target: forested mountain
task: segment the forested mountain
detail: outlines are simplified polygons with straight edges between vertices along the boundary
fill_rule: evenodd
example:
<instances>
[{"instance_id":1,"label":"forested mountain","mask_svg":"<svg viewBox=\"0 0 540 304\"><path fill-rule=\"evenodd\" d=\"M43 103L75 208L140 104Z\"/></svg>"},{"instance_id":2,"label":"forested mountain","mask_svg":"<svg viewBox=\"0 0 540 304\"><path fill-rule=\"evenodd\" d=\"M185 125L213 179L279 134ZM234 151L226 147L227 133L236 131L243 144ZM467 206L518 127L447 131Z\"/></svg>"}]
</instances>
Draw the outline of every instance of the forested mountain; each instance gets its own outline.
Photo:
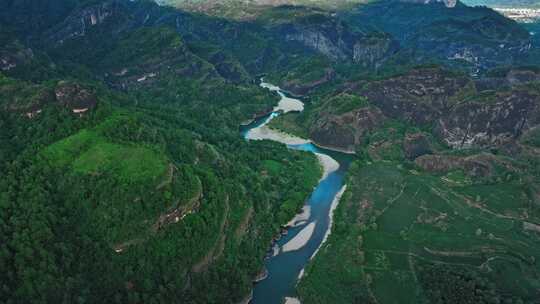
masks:
<instances>
[{"instance_id":1,"label":"forested mountain","mask_svg":"<svg viewBox=\"0 0 540 304\"><path fill-rule=\"evenodd\" d=\"M0 4L0 303L238 303L248 295L273 239L302 206L322 174L315 155L292 150L271 141L245 141L239 133L239 126L270 113L279 99L258 85L261 76L304 98L306 111L279 116L271 126L329 147L356 152L347 180L348 188L337 211L333 235L307 269L298 289L303 303L534 303L538 297L538 233L540 89L540 46L528 30L485 7L471 8L459 2L453 7L435 0L427 4L387 0L358 5L355 1L330 2L332 7L269 1L242 11L250 18L223 18L159 5L149 0L4 0ZM390 296L388 286L399 286L399 300ZM461 300L454 297L456 289L463 293Z\"/></svg>"},{"instance_id":2,"label":"forested mountain","mask_svg":"<svg viewBox=\"0 0 540 304\"><path fill-rule=\"evenodd\" d=\"M276 102L275 97L251 83L252 79L236 60L220 53L219 41L210 40L207 46L186 45L185 38L165 25L144 26L136 21L137 14L154 10L161 17L169 13L149 2L134 3L121 1L97 3L80 4L71 10L58 7L49 9L64 13L53 26L36 30L17 26L24 18L33 19L18 2L2 9L12 10L2 27L1 126L1 236L1 302L91 302L173 302L222 303L238 301L248 294L252 279L260 270L263 257L274 234L295 214L318 179L319 168L315 158L305 153L287 151L285 147L271 143L246 143L238 134L238 125L269 110ZM197 22L206 23L206 18L187 16ZM211 32L209 25L200 30Z\"/></svg>"}]
</instances>

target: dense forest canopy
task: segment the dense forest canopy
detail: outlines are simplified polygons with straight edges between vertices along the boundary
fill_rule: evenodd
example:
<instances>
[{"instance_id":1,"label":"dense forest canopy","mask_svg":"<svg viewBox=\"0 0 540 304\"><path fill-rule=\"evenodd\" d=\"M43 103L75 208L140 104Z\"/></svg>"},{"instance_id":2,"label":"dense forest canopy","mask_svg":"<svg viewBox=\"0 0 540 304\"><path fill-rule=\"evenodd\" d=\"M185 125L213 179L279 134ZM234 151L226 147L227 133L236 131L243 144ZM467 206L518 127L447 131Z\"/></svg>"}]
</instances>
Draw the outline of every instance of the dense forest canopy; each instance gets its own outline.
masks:
<instances>
[{"instance_id":1,"label":"dense forest canopy","mask_svg":"<svg viewBox=\"0 0 540 304\"><path fill-rule=\"evenodd\" d=\"M323 173L315 156L271 141L245 141L238 127L271 112L279 97L258 85L261 76L304 98L306 111L279 116L270 126L309 139L324 146L357 152L347 178L348 188L336 212L334 231L297 286L303 303L395 303L389 285L411 303L534 303L539 297L538 267L540 107L540 53L535 24L523 26L485 7L471 8L461 4L451 9L439 3L427 5L388 0L353 6L336 13L325 7L283 6L259 8L247 18L223 18L179 10L147 0L91 0L51 1L8 0L0 2L0 303L238 303L248 296L273 238L302 206Z\"/></svg>"}]
</instances>

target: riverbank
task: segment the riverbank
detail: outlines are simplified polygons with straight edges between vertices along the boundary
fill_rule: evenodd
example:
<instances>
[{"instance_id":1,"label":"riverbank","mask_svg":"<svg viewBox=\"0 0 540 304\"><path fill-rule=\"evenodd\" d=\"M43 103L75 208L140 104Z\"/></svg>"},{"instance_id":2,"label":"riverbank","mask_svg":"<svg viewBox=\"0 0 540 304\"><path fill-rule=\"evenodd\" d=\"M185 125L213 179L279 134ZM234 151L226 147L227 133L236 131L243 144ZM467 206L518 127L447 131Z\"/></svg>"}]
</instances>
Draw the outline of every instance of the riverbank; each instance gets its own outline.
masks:
<instances>
[{"instance_id":1,"label":"riverbank","mask_svg":"<svg viewBox=\"0 0 540 304\"><path fill-rule=\"evenodd\" d=\"M265 123L257 128L251 130L246 137L250 140L270 140L282 143L288 145L300 145L310 143L310 141L299 137L294 136L272 129Z\"/></svg>"},{"instance_id":2,"label":"riverbank","mask_svg":"<svg viewBox=\"0 0 540 304\"><path fill-rule=\"evenodd\" d=\"M272 122L268 124L268 128L276 132L284 135L284 137L292 137L300 139L306 142L308 142L319 148L323 149L342 153L346 154L355 155L356 151L353 149L347 149L339 147L331 146L326 146L317 142L313 140L308 137L307 131L303 130L301 126L297 125L293 125L283 122L282 123L287 125L275 124L276 120L271 120ZM276 118L278 122L283 117L287 116L280 116Z\"/></svg>"},{"instance_id":3,"label":"riverbank","mask_svg":"<svg viewBox=\"0 0 540 304\"><path fill-rule=\"evenodd\" d=\"M329 174L333 172L338 170L340 165L339 164L336 160L329 156L324 154L318 153L314 153L317 157L323 169L323 174L319 181L319 182L327 178Z\"/></svg>"},{"instance_id":4,"label":"riverbank","mask_svg":"<svg viewBox=\"0 0 540 304\"><path fill-rule=\"evenodd\" d=\"M285 304L301 304L300 300L296 298L290 297L286 297L285 300Z\"/></svg>"},{"instance_id":5,"label":"riverbank","mask_svg":"<svg viewBox=\"0 0 540 304\"><path fill-rule=\"evenodd\" d=\"M302 211L296 215L293 219L286 224L285 227L293 227L298 226L306 222L310 218L311 212L311 208L309 205L305 205L302 209Z\"/></svg>"},{"instance_id":6,"label":"riverbank","mask_svg":"<svg viewBox=\"0 0 540 304\"><path fill-rule=\"evenodd\" d=\"M274 85L268 83L262 82L260 86L269 90L273 92L277 92L281 98L278 104L274 109L275 113L281 111L285 113L296 111L297 112L302 112L304 109L304 104L300 100L288 97L284 94L280 88Z\"/></svg>"},{"instance_id":7,"label":"riverbank","mask_svg":"<svg viewBox=\"0 0 540 304\"><path fill-rule=\"evenodd\" d=\"M308 243L312 236L315 230L316 224L316 222L311 222L305 227L292 239L284 245L282 247L282 252L287 252L294 251L298 250L302 248Z\"/></svg>"},{"instance_id":8,"label":"riverbank","mask_svg":"<svg viewBox=\"0 0 540 304\"><path fill-rule=\"evenodd\" d=\"M356 155L356 151L352 150L344 149L336 147L329 146L325 146L321 144L317 143L313 141L310 141L311 143L319 148L328 150L342 153L352 155Z\"/></svg>"},{"instance_id":9,"label":"riverbank","mask_svg":"<svg viewBox=\"0 0 540 304\"><path fill-rule=\"evenodd\" d=\"M323 240L319 246L313 254L311 258L312 259L316 256L321 247L325 244L331 234L333 226L334 218L334 213L339 204L340 201L347 188L347 185L343 185L343 186L334 198L330 207L329 214L329 224Z\"/></svg>"},{"instance_id":10,"label":"riverbank","mask_svg":"<svg viewBox=\"0 0 540 304\"><path fill-rule=\"evenodd\" d=\"M318 184L302 209L286 226L289 235L284 238L276 238L273 243L273 253L270 253L265 262L265 266L268 271L268 277L255 285L252 302L253 304L296 303L300 303L297 299L290 296L295 294L294 288L299 278L300 273L309 261L314 252L328 235L332 219L328 219L335 208L335 194L340 191L349 162L349 157L339 151L332 152L327 149L320 149L310 140L273 129L269 127L269 123L275 118L284 113L295 111L300 112L304 110L303 104L300 100L288 97L276 86L266 83L260 85L279 94L281 99L272 113L258 120L242 131L246 140L270 140L285 144L291 149L314 153L320 165L322 173Z\"/></svg>"}]
</instances>

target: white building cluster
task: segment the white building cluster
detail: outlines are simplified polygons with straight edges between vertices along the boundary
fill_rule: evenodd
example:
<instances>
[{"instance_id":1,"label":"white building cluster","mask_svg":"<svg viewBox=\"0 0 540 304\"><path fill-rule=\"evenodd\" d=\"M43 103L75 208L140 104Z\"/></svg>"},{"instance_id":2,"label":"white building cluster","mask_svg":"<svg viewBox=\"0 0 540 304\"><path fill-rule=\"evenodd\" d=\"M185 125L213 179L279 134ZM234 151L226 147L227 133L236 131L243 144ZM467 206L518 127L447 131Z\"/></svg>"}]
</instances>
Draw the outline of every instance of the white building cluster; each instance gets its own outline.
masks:
<instances>
[{"instance_id":1,"label":"white building cluster","mask_svg":"<svg viewBox=\"0 0 540 304\"><path fill-rule=\"evenodd\" d=\"M526 8L494 8L495 10L509 18L523 23L530 23L540 21L540 9Z\"/></svg>"}]
</instances>

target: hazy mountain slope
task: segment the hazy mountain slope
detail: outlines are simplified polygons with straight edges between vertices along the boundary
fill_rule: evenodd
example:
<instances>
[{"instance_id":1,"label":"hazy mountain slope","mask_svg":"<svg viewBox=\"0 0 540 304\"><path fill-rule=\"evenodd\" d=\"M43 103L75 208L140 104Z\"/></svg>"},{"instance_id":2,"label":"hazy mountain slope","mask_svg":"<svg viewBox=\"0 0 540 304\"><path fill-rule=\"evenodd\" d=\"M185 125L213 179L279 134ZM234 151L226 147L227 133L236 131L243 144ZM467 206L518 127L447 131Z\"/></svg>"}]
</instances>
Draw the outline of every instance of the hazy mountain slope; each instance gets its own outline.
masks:
<instances>
[{"instance_id":1,"label":"hazy mountain slope","mask_svg":"<svg viewBox=\"0 0 540 304\"><path fill-rule=\"evenodd\" d=\"M535 0L460 0L464 3L471 6L484 5L490 7L498 7L519 8L540 8L540 3Z\"/></svg>"},{"instance_id":2,"label":"hazy mountain slope","mask_svg":"<svg viewBox=\"0 0 540 304\"><path fill-rule=\"evenodd\" d=\"M354 4L367 2L367 0L331 0L327 1L319 0L250 0L246 1L236 0L218 0L214 1L206 0L157 0L158 3L163 4L172 5L184 8L209 8L213 6L232 6L230 7L239 6L270 6L293 5L311 6L315 7L336 8L345 7Z\"/></svg>"}]
</instances>

